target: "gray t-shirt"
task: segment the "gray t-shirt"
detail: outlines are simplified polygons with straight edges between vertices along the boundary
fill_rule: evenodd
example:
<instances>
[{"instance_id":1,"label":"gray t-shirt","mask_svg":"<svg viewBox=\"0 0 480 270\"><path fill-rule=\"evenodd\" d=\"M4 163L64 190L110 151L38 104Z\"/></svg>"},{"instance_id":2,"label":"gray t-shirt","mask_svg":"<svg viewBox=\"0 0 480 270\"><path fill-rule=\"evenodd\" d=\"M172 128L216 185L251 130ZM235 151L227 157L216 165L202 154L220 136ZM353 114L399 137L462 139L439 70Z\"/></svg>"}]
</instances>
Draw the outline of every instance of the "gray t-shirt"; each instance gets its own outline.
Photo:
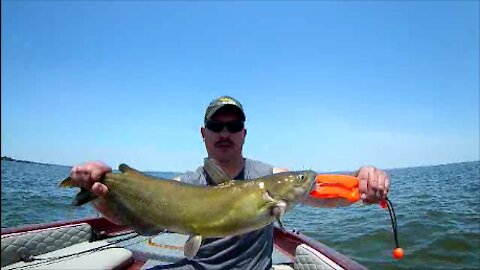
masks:
<instances>
[{"instance_id":1,"label":"gray t-shirt","mask_svg":"<svg viewBox=\"0 0 480 270\"><path fill-rule=\"evenodd\" d=\"M273 223L263 228L242 235L219 238L203 239L200 249L194 258L190 261L185 259L171 265L155 267L151 269L206 269L210 270L229 269L270 269L272 265L273 241ZM233 179L237 180L252 179L269 175L273 173L273 166L266 164L262 162L249 159L245 159L244 168L240 174ZM199 185L207 185L210 183L209 176L204 171L203 167L199 167L195 172L189 172L180 176L181 181Z\"/></svg>"}]
</instances>

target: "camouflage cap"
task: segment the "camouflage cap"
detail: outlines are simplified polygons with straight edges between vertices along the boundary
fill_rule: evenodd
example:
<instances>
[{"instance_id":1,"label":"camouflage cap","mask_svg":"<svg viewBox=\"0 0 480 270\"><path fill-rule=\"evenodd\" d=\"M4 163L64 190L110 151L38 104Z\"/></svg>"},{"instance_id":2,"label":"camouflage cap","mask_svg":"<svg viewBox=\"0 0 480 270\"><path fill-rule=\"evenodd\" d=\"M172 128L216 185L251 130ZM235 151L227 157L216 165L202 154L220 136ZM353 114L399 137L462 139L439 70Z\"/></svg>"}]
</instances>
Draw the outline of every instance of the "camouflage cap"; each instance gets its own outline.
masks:
<instances>
[{"instance_id":1,"label":"camouflage cap","mask_svg":"<svg viewBox=\"0 0 480 270\"><path fill-rule=\"evenodd\" d=\"M232 106L238 109L241 114L242 120L243 121L247 120L246 119L243 107L239 101L229 96L222 96L218 98L211 101L209 105L206 110L204 120L206 123L206 120L211 118L218 110L226 106Z\"/></svg>"}]
</instances>

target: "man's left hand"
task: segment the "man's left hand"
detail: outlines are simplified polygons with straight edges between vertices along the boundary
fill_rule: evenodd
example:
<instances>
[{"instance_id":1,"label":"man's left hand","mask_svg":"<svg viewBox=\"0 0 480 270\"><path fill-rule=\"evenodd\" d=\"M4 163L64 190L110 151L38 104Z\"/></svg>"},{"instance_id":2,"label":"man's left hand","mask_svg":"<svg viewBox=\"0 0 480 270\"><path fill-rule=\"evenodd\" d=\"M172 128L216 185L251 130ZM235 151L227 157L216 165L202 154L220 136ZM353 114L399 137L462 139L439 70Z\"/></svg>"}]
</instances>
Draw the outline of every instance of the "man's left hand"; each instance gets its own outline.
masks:
<instances>
[{"instance_id":1,"label":"man's left hand","mask_svg":"<svg viewBox=\"0 0 480 270\"><path fill-rule=\"evenodd\" d=\"M363 166L353 175L359 178L359 190L362 199L364 203L368 204L372 204L377 203L382 199L386 197L389 190L390 180L386 172L372 166Z\"/></svg>"}]
</instances>

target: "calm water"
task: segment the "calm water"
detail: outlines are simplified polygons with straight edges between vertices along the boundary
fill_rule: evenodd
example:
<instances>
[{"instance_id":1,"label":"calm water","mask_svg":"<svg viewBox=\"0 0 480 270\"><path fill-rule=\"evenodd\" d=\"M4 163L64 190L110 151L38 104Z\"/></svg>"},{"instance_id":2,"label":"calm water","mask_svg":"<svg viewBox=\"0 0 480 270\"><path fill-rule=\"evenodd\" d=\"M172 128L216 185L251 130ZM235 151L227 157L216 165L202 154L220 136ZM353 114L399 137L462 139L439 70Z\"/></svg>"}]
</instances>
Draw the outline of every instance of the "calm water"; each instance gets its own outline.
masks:
<instances>
[{"instance_id":1,"label":"calm water","mask_svg":"<svg viewBox=\"0 0 480 270\"><path fill-rule=\"evenodd\" d=\"M391 254L394 244L388 212L376 205L365 206L359 203L348 207L323 209L304 206L297 206L284 217L284 226L296 229L354 259L372 269L480 269L480 161L463 163L424 167L390 170L392 185L390 196L396 210L400 244L405 250L405 258L401 261L392 260ZM89 205L74 209L70 204L77 190L56 188L58 182L69 174L70 167L15 162L9 161L1 161L1 207L1 228L93 216L97 214Z\"/></svg>"}]
</instances>

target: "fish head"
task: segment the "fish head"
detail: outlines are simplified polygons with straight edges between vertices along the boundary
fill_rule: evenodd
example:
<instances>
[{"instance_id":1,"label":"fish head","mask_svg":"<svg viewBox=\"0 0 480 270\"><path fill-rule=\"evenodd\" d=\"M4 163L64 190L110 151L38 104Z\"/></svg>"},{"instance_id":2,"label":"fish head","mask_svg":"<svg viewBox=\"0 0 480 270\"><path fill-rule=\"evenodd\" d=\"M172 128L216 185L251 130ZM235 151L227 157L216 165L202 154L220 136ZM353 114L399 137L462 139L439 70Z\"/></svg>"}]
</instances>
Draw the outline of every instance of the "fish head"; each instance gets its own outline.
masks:
<instances>
[{"instance_id":1,"label":"fish head","mask_svg":"<svg viewBox=\"0 0 480 270\"><path fill-rule=\"evenodd\" d=\"M297 171L295 172L285 172L277 174L272 175L268 181L265 181L266 188L270 196L286 201L288 203L294 203L308 194L316 187L316 173L312 171Z\"/></svg>"}]
</instances>

